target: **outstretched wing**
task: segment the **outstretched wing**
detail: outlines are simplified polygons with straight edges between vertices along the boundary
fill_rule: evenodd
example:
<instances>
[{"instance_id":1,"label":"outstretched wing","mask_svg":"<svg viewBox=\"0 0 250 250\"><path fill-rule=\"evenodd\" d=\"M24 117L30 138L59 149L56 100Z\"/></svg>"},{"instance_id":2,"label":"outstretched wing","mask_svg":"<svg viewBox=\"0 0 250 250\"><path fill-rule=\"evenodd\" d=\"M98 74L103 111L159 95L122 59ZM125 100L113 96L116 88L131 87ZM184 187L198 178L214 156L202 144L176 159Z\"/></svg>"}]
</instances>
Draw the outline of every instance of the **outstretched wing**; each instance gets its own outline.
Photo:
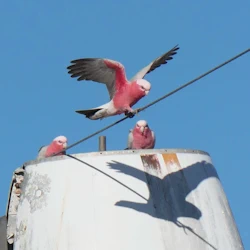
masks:
<instances>
[{"instance_id":1,"label":"outstretched wing","mask_svg":"<svg viewBox=\"0 0 250 250\"><path fill-rule=\"evenodd\" d=\"M71 61L72 65L67 67L68 71L72 78L78 77L77 81L85 80L89 80L97 82L106 84L109 93L110 99L112 99L116 90L119 86L118 85L127 82L125 74L124 67L121 63L109 59L95 58L86 58L84 59L79 59ZM119 77L119 81L116 81L117 77Z\"/></svg>"},{"instance_id":2,"label":"outstretched wing","mask_svg":"<svg viewBox=\"0 0 250 250\"><path fill-rule=\"evenodd\" d=\"M174 47L169 51L164 54L153 61L148 65L142 69L130 80L131 82L136 80L139 79L143 79L145 76L147 74L159 67L163 64L167 64L168 61L173 59L173 56L178 53L176 52L179 48L177 44L175 47Z\"/></svg>"}]
</instances>

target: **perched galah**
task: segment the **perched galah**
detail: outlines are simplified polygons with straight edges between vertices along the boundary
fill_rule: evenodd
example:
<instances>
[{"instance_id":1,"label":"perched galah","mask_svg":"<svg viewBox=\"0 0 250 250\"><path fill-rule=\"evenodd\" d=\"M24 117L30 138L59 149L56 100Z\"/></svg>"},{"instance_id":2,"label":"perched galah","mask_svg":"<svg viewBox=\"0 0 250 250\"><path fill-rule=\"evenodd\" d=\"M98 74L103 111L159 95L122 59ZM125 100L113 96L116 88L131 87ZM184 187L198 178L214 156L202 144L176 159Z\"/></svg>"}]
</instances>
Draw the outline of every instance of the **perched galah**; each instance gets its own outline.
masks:
<instances>
[{"instance_id":1,"label":"perched galah","mask_svg":"<svg viewBox=\"0 0 250 250\"><path fill-rule=\"evenodd\" d=\"M136 124L134 128L135 129L130 130L130 132L128 138L128 145L127 149L153 149L155 145L155 141L156 139L154 133L149 127L146 121L144 120L139 120Z\"/></svg>"},{"instance_id":2,"label":"perched galah","mask_svg":"<svg viewBox=\"0 0 250 250\"><path fill-rule=\"evenodd\" d=\"M151 88L151 84L142 78L147 74L168 61L172 59L179 47L177 45L169 51L153 61L148 65L139 71L133 78L128 81L126 75L124 66L120 63L109 59L95 58L89 58L74 60L70 62L73 64L67 67L69 75L70 73L72 77L78 77L77 81L86 80L90 80L105 84L109 93L110 101L107 103L101 106L87 110L77 110L76 112L84 115L90 119L95 120L123 113L131 117L133 116L133 110L131 107L139 101L143 97L148 94Z\"/></svg>"},{"instance_id":3,"label":"perched galah","mask_svg":"<svg viewBox=\"0 0 250 250\"><path fill-rule=\"evenodd\" d=\"M67 138L64 136L58 136L52 141L50 145L44 146L39 149L37 159L41 159L52 156L56 153L57 153L61 151L67 147ZM64 151L57 155L62 155L66 154L66 151Z\"/></svg>"}]
</instances>

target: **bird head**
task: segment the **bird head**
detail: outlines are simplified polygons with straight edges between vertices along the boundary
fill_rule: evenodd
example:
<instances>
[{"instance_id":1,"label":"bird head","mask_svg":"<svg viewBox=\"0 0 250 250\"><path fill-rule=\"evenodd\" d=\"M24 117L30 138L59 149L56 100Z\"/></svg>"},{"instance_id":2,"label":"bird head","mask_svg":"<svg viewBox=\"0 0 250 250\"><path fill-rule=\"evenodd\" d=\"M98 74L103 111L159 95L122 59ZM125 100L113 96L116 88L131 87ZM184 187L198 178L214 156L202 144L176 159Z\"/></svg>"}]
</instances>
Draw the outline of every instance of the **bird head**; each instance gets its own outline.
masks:
<instances>
[{"instance_id":1,"label":"bird head","mask_svg":"<svg viewBox=\"0 0 250 250\"><path fill-rule=\"evenodd\" d=\"M67 146L67 138L64 136L60 136L56 137L53 141L53 143L62 149L65 149Z\"/></svg>"},{"instance_id":2,"label":"bird head","mask_svg":"<svg viewBox=\"0 0 250 250\"><path fill-rule=\"evenodd\" d=\"M136 123L135 130L141 134L146 134L149 129L149 127L147 123L148 122L144 120L140 120Z\"/></svg>"},{"instance_id":3,"label":"bird head","mask_svg":"<svg viewBox=\"0 0 250 250\"><path fill-rule=\"evenodd\" d=\"M146 95L148 94L151 88L151 84L146 80L144 79L140 79L136 81L136 84L139 85L141 92L142 90L145 94Z\"/></svg>"},{"instance_id":4,"label":"bird head","mask_svg":"<svg viewBox=\"0 0 250 250\"><path fill-rule=\"evenodd\" d=\"M46 152L45 156L47 157L52 156L57 153L66 148L67 146L67 138L64 136L59 136L55 138L54 138L52 142L48 147L46 151ZM63 151L62 153L58 154L60 155L65 154Z\"/></svg>"}]
</instances>

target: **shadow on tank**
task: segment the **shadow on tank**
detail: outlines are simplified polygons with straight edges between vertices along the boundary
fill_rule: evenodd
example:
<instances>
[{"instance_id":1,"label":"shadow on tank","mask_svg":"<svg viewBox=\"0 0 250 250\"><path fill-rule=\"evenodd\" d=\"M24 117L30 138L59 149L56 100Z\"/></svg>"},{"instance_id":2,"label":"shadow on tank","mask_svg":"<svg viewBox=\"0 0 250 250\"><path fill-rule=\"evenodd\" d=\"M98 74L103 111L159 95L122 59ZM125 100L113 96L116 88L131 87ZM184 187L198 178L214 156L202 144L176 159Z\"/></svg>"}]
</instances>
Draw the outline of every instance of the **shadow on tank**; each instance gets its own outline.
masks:
<instances>
[{"instance_id":1,"label":"shadow on tank","mask_svg":"<svg viewBox=\"0 0 250 250\"><path fill-rule=\"evenodd\" d=\"M167 175L162 180L157 169L154 172L159 176L149 174L147 170L145 172L125 164L114 161L108 164L108 166L113 169L120 172L134 177L142 181L146 180L144 177L146 174L147 185L149 189L150 196L146 203L138 203L122 200L117 202L116 205L133 209L139 212L147 213L151 216L161 219L170 221L179 226L178 217L186 217L198 220L201 218L202 214L201 210L196 206L186 200L186 198L202 181L212 177L219 178L212 164L205 162L198 162L185 168ZM151 204L148 203L152 200L155 210L149 214L152 210L147 207ZM185 181L189 178L189 182Z\"/></svg>"},{"instance_id":2,"label":"shadow on tank","mask_svg":"<svg viewBox=\"0 0 250 250\"><path fill-rule=\"evenodd\" d=\"M154 155L151 155L151 158L141 158L144 166L145 172L131 166L115 161L108 163L108 166L113 169L124 174L132 176L145 183L145 177L146 175L146 180L149 191L149 197L146 201L146 203L139 203L123 200L119 201L114 205L129 208L149 215L153 217L168 221L183 229L186 234L186 230L187 230L195 235L206 244L210 246L213 249L217 249L211 244L198 234L190 227L185 225L177 219L180 217L192 218L198 220L202 217L202 212L198 207L186 200L187 196L203 181L209 178L219 178L212 164L204 161L193 164L183 169L179 169L179 170L166 175L161 178L162 174L161 175L160 164L157 168L157 161L151 159ZM153 203L154 209L151 209Z\"/></svg>"},{"instance_id":3,"label":"shadow on tank","mask_svg":"<svg viewBox=\"0 0 250 250\"><path fill-rule=\"evenodd\" d=\"M139 203L123 200L116 202L115 206L125 207L140 212L145 213L153 217L172 222L186 233L187 230L195 235L206 244L215 250L217 249L211 244L198 234L190 227L185 225L177 219L180 217L186 217L198 220L201 218L202 214L201 210L196 206L186 200L187 196L203 181L209 178L219 178L212 164L204 161L196 163L160 178L161 175L160 170L160 164L157 168L157 163L150 158L146 158L141 156L145 172L126 164L116 161L108 162L107 164L110 168L127 175L133 176L133 177L145 182L145 174L147 184L151 196L147 199L131 188L130 187L109 175L92 165L69 154L68 157L72 158L90 167L112 179L139 196L144 199L147 203ZM151 210L152 202L155 209ZM149 157L154 157L157 155L152 155ZM157 195L160 193L164 195ZM154 176L152 173L153 170Z\"/></svg>"}]
</instances>

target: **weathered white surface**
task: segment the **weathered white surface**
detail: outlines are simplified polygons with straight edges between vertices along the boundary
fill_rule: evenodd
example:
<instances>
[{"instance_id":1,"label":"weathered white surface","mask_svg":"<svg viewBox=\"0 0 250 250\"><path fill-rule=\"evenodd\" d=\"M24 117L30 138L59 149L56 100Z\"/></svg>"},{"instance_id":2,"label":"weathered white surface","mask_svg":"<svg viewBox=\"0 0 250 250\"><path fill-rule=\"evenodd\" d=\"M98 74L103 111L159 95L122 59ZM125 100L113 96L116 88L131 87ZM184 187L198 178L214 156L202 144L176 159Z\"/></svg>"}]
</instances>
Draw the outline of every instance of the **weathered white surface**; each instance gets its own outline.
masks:
<instances>
[{"instance_id":1,"label":"weathered white surface","mask_svg":"<svg viewBox=\"0 0 250 250\"><path fill-rule=\"evenodd\" d=\"M144 150L136 152L130 151L111 152L73 155L76 159L65 156L56 157L52 160L46 160L39 163L33 162L27 165L17 217L17 229L15 237L14 250L79 250L83 249L92 250L163 250L172 249L198 250L205 249L234 250L243 249L242 243L232 216L227 200L209 156L200 152L195 153L175 150Z\"/></svg>"},{"instance_id":2,"label":"weathered white surface","mask_svg":"<svg viewBox=\"0 0 250 250\"><path fill-rule=\"evenodd\" d=\"M14 171L12 178L9 195L9 201L7 207L7 233L5 236L8 241L9 244L13 244L14 240L14 236L16 228L16 219L18 206L20 198L21 188L20 190L21 183L23 180L24 170L23 168L19 168Z\"/></svg>"}]
</instances>

